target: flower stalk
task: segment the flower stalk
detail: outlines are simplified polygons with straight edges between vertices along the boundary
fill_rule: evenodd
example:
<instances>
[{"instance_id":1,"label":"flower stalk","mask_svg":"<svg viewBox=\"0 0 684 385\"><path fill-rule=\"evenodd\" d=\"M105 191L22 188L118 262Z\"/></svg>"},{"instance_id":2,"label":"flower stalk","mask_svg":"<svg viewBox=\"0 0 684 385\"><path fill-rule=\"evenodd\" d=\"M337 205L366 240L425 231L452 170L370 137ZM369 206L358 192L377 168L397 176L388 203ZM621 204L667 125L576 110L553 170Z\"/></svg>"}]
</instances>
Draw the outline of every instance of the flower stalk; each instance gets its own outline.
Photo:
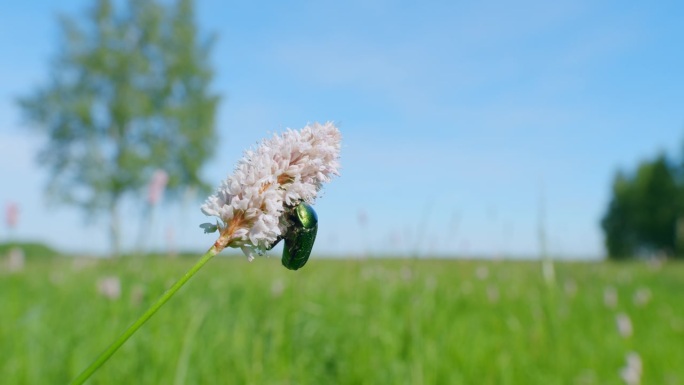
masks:
<instances>
[{"instance_id":1,"label":"flower stalk","mask_svg":"<svg viewBox=\"0 0 684 385\"><path fill-rule=\"evenodd\" d=\"M216 246L212 246L198 261L192 268L163 294L154 304L127 329L104 351L84 370L69 384L73 385L78 385L82 384L100 367L144 324L188 281L193 276L210 260L220 251Z\"/></svg>"}]
</instances>

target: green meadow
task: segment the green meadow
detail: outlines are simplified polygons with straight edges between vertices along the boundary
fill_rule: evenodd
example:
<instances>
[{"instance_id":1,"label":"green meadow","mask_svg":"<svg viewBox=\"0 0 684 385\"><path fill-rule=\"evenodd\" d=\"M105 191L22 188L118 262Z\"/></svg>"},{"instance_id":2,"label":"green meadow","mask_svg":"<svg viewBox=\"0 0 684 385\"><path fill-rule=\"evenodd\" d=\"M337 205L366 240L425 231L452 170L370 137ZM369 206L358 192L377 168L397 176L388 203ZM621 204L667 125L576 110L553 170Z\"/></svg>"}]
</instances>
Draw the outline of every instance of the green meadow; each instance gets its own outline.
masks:
<instances>
[{"instance_id":1,"label":"green meadow","mask_svg":"<svg viewBox=\"0 0 684 385\"><path fill-rule=\"evenodd\" d=\"M630 351L640 356L642 384L684 384L684 263L557 263L555 284L545 284L537 262L416 259L323 259L314 257L297 273L284 269L277 258L260 258L249 264L244 258L216 256L89 380L89 384L591 384L624 384L621 374ZM0 384L67 384L196 261L192 258L145 257L110 260L56 257L39 259L29 257L23 270L11 272L4 267L0 274ZM106 291L105 279L120 282L120 291ZM620 332L618 319L628 320Z\"/></svg>"}]
</instances>

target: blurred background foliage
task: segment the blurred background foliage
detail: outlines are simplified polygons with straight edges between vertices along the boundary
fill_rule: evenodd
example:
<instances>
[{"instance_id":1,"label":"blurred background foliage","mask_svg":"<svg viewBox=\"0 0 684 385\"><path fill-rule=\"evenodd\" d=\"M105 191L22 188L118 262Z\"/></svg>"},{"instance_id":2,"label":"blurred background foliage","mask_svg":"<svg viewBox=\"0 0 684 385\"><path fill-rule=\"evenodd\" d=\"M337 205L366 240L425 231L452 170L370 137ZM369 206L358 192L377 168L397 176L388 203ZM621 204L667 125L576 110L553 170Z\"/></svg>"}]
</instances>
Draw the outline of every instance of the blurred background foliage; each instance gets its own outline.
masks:
<instances>
[{"instance_id":1,"label":"blurred background foliage","mask_svg":"<svg viewBox=\"0 0 684 385\"><path fill-rule=\"evenodd\" d=\"M200 178L200 169L213 155L216 143L215 115L219 98L210 88L214 74L208 62L214 37L202 37L195 23L193 0L180 0L168 5L150 0L130 0L122 7L114 7L122 4L106 0L99 0L83 18L61 17L61 42L50 68L50 80L33 92L20 99L19 104L29 122L48 137L38 161L50 171L49 196L58 202L82 207L87 215L109 214L111 251L114 256L120 253L120 220L119 205L124 195L136 199L145 196L139 193L157 169L164 169L168 176L167 190L171 199L190 189L208 190L208 183Z\"/></svg>"},{"instance_id":2,"label":"blurred background foliage","mask_svg":"<svg viewBox=\"0 0 684 385\"><path fill-rule=\"evenodd\" d=\"M605 243L609 258L618 260L636 257L651 257L656 256L665 257L684 258L684 161L670 159L666 154L661 154L652 159L643 160L634 171L618 171L615 176L612 188L612 197L601 223L605 236Z\"/></svg>"}]
</instances>

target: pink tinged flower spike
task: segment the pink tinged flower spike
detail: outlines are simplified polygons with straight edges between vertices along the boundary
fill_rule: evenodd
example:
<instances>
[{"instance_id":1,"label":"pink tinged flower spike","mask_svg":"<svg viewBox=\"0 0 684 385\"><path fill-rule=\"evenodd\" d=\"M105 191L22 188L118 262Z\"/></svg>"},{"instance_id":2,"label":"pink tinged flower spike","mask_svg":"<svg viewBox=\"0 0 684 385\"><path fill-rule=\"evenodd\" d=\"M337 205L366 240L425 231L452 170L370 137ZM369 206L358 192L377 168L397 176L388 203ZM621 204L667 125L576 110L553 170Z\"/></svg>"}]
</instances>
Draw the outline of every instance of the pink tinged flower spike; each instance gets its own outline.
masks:
<instances>
[{"instance_id":1,"label":"pink tinged flower spike","mask_svg":"<svg viewBox=\"0 0 684 385\"><path fill-rule=\"evenodd\" d=\"M99 280L97 284L98 292L106 298L113 300L120 298L121 294L121 282L119 277L113 276L109 276Z\"/></svg>"},{"instance_id":2,"label":"pink tinged flower spike","mask_svg":"<svg viewBox=\"0 0 684 385\"><path fill-rule=\"evenodd\" d=\"M168 181L168 175L165 171L161 170L156 170L151 179L150 183L148 187L148 201L151 205L155 205L158 203L162 196Z\"/></svg>"},{"instance_id":3,"label":"pink tinged flower spike","mask_svg":"<svg viewBox=\"0 0 684 385\"><path fill-rule=\"evenodd\" d=\"M237 164L232 175L222 182L217 191L206 200L201 209L205 215L218 217L216 224L207 223L200 225L206 233L217 231L221 233L215 245L219 251L226 247L240 247L250 260L269 249L285 235L290 224L283 213L302 202L313 203L324 184L339 174L339 155L341 144L341 133L331 121L324 124L315 123L298 130L290 130L262 141L256 149L245 151L243 158Z\"/></svg>"},{"instance_id":4,"label":"pink tinged flower spike","mask_svg":"<svg viewBox=\"0 0 684 385\"><path fill-rule=\"evenodd\" d=\"M6 223L8 228L13 228L17 226L19 215L19 206L15 202L11 202L6 205Z\"/></svg>"}]
</instances>

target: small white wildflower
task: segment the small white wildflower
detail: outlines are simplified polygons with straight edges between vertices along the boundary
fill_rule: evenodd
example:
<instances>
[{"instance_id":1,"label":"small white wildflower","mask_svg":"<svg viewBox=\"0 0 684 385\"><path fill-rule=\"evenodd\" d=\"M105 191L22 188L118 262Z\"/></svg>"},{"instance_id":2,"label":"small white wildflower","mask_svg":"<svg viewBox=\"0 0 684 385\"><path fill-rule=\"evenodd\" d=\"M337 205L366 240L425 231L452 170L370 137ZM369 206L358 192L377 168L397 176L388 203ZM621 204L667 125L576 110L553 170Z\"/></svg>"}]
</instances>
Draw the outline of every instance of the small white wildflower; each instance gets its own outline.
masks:
<instances>
[{"instance_id":1,"label":"small white wildflower","mask_svg":"<svg viewBox=\"0 0 684 385\"><path fill-rule=\"evenodd\" d=\"M617 292L615 288L611 286L609 286L604 289L603 298L604 296L604 302L605 306L612 309L616 307L618 302L618 296Z\"/></svg>"},{"instance_id":2,"label":"small white wildflower","mask_svg":"<svg viewBox=\"0 0 684 385\"><path fill-rule=\"evenodd\" d=\"M638 353L634 352L629 352L626 357L626 366L621 369L620 374L624 382L628 385L639 385L641 382L641 378L643 370L642 362L640 357Z\"/></svg>"},{"instance_id":3,"label":"small white wildflower","mask_svg":"<svg viewBox=\"0 0 684 385\"><path fill-rule=\"evenodd\" d=\"M112 300L118 299L121 295L121 283L119 278L115 276L109 276L99 280L97 285L99 293L105 297Z\"/></svg>"},{"instance_id":4,"label":"small white wildflower","mask_svg":"<svg viewBox=\"0 0 684 385\"><path fill-rule=\"evenodd\" d=\"M626 313L620 313L616 315L616 322L618 331L620 335L624 338L631 337L633 333L633 329L631 320Z\"/></svg>"},{"instance_id":5,"label":"small white wildflower","mask_svg":"<svg viewBox=\"0 0 684 385\"><path fill-rule=\"evenodd\" d=\"M646 287L641 287L634 293L633 298L633 303L637 306L643 306L647 305L650 301L652 296L650 289Z\"/></svg>"},{"instance_id":6,"label":"small white wildflower","mask_svg":"<svg viewBox=\"0 0 684 385\"><path fill-rule=\"evenodd\" d=\"M8 254L7 265L8 271L13 272L18 272L24 269L25 265L25 255L23 249L17 247L13 247Z\"/></svg>"},{"instance_id":7,"label":"small white wildflower","mask_svg":"<svg viewBox=\"0 0 684 385\"><path fill-rule=\"evenodd\" d=\"M330 181L333 176L339 175L339 157L341 134L332 122L324 124L315 123L300 130L288 130L281 135L275 135L269 139L262 141L256 149L247 151L237 165L233 174L223 181L215 194L209 197L200 208L205 215L219 217L218 225L206 224L200 225L206 233L219 230L221 235L215 244L219 251L226 247L240 247L250 260L272 246L286 230L289 225L282 215L288 207L292 207L302 202L310 203L314 201L324 182Z\"/></svg>"}]
</instances>

